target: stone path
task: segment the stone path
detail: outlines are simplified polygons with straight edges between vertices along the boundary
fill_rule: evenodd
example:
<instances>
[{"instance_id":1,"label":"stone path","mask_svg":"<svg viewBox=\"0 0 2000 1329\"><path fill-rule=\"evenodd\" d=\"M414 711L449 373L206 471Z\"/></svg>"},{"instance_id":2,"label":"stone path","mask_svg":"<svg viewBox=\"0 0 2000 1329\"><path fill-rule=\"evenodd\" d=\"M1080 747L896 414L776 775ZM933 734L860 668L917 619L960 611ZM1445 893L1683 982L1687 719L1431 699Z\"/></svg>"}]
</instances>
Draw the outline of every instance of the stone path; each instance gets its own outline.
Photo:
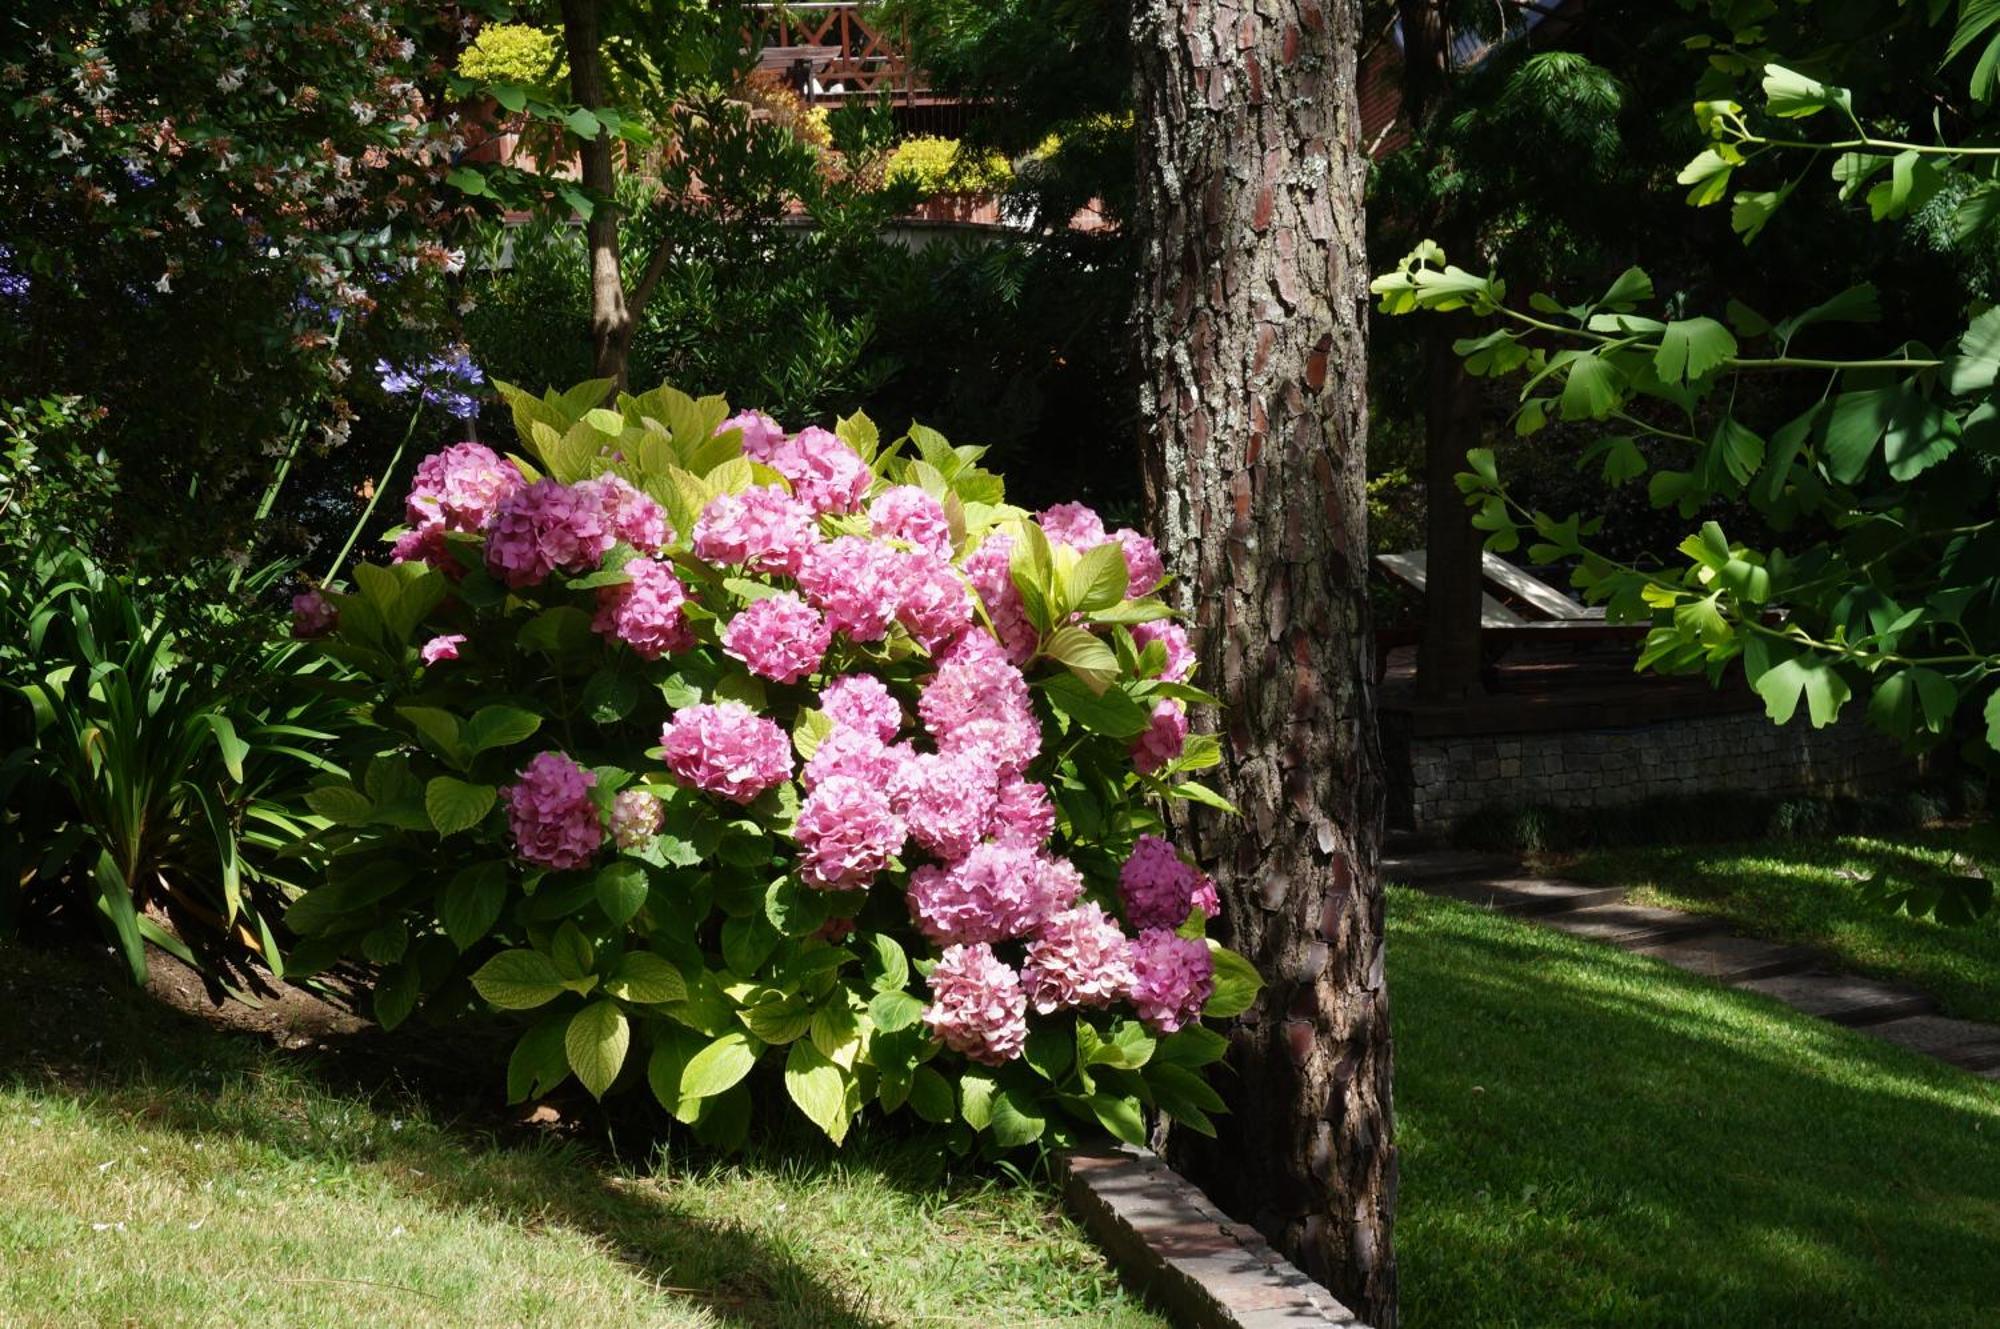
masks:
<instances>
[{"instance_id":1,"label":"stone path","mask_svg":"<svg viewBox=\"0 0 2000 1329\"><path fill-rule=\"evenodd\" d=\"M1634 951L1718 982L1771 997L1810 1015L1845 1025L1934 1057L1988 1079L2000 1080L2000 1026L1939 1016L1929 996L1907 988L1831 971L1808 949L1727 933L1719 921L1700 915L1627 903L1622 888L1598 886L1530 873L1519 861L1501 855L1429 847L1416 838L1390 835L1381 865L1382 879L1530 919L1572 935Z\"/></svg>"}]
</instances>

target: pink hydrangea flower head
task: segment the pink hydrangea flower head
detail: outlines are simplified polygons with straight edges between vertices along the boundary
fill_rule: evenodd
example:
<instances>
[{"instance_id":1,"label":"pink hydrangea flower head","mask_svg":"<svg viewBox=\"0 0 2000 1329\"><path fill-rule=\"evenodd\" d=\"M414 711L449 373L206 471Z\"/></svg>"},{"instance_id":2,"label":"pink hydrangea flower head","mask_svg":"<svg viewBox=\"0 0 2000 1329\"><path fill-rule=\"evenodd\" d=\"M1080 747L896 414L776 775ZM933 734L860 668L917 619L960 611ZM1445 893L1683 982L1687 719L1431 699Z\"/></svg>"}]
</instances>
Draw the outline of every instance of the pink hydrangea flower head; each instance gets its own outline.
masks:
<instances>
[{"instance_id":1,"label":"pink hydrangea flower head","mask_svg":"<svg viewBox=\"0 0 2000 1329\"><path fill-rule=\"evenodd\" d=\"M1164 619L1134 625L1130 628L1135 644L1142 653L1151 642L1160 641L1166 656L1166 664L1159 677L1173 682L1185 682L1192 676L1196 663L1187 632L1179 623Z\"/></svg>"},{"instance_id":2,"label":"pink hydrangea flower head","mask_svg":"<svg viewBox=\"0 0 2000 1329\"><path fill-rule=\"evenodd\" d=\"M581 493L595 496L602 507L605 521L615 540L622 541L645 554L655 554L672 542L673 534L667 522L664 510L656 501L617 475L607 473L579 483L575 488Z\"/></svg>"},{"instance_id":3,"label":"pink hydrangea flower head","mask_svg":"<svg viewBox=\"0 0 2000 1329\"><path fill-rule=\"evenodd\" d=\"M997 794L986 834L996 842L1028 848L1039 848L1055 832L1056 814L1047 786L1017 778L1003 780Z\"/></svg>"},{"instance_id":4,"label":"pink hydrangea flower head","mask_svg":"<svg viewBox=\"0 0 2000 1329\"><path fill-rule=\"evenodd\" d=\"M944 753L983 748L1001 774L1017 773L1039 753L1042 737L1040 726L1031 706L1026 681L1020 670L1007 660L998 644L986 634L968 633L940 656L938 669L924 685L917 708L924 727Z\"/></svg>"},{"instance_id":5,"label":"pink hydrangea flower head","mask_svg":"<svg viewBox=\"0 0 2000 1329\"><path fill-rule=\"evenodd\" d=\"M780 683L796 682L818 668L831 641L831 629L822 615L791 591L753 601L730 621L721 638L725 653L743 662L752 674Z\"/></svg>"},{"instance_id":6,"label":"pink hydrangea flower head","mask_svg":"<svg viewBox=\"0 0 2000 1329\"><path fill-rule=\"evenodd\" d=\"M710 501L698 519L691 536L694 553L707 562L742 566L754 572L795 575L809 552L820 540L812 510L778 488L755 486L739 494L723 494Z\"/></svg>"},{"instance_id":7,"label":"pink hydrangea flower head","mask_svg":"<svg viewBox=\"0 0 2000 1329\"><path fill-rule=\"evenodd\" d=\"M612 837L619 848L629 850L642 849L659 833L663 820L663 806L656 796L644 790L627 790L615 795L610 816Z\"/></svg>"},{"instance_id":8,"label":"pink hydrangea flower head","mask_svg":"<svg viewBox=\"0 0 2000 1329\"><path fill-rule=\"evenodd\" d=\"M1164 564L1155 544L1151 539L1130 528L1121 528L1110 535L1122 548L1128 574L1127 597L1134 598L1144 595L1158 588L1165 578Z\"/></svg>"},{"instance_id":9,"label":"pink hydrangea flower head","mask_svg":"<svg viewBox=\"0 0 2000 1329\"><path fill-rule=\"evenodd\" d=\"M964 858L981 840L993 816L997 797L994 770L980 753L917 755L905 761L888 788L889 800L910 827L911 837L936 858L948 862Z\"/></svg>"},{"instance_id":10,"label":"pink hydrangea flower head","mask_svg":"<svg viewBox=\"0 0 2000 1329\"><path fill-rule=\"evenodd\" d=\"M431 637L420 649L420 657L424 666L431 666L444 661L456 661L459 657L459 647L468 639L462 634L442 634Z\"/></svg>"},{"instance_id":11,"label":"pink hydrangea flower head","mask_svg":"<svg viewBox=\"0 0 2000 1329\"><path fill-rule=\"evenodd\" d=\"M966 582L948 561L928 553L905 551L898 558L898 587L896 617L919 645L933 652L965 633L973 625L974 613Z\"/></svg>"},{"instance_id":12,"label":"pink hydrangea flower head","mask_svg":"<svg viewBox=\"0 0 2000 1329\"><path fill-rule=\"evenodd\" d=\"M520 772L516 782L500 790L501 801L505 804L517 856L525 862L556 870L569 870L587 866L603 845L604 829L590 791L597 777L560 752L548 751L534 756Z\"/></svg>"},{"instance_id":13,"label":"pink hydrangea flower head","mask_svg":"<svg viewBox=\"0 0 2000 1329\"><path fill-rule=\"evenodd\" d=\"M1024 663L1033 655L1038 643L1038 634L1027 618L1025 608L1011 575L1012 537L1003 532L992 532L964 558L962 566L966 577L975 591L1008 658L1017 664Z\"/></svg>"},{"instance_id":14,"label":"pink hydrangea flower head","mask_svg":"<svg viewBox=\"0 0 2000 1329\"><path fill-rule=\"evenodd\" d=\"M787 779L792 771L792 748L787 734L775 722L756 714L739 701L692 705L677 712L662 730L662 743L667 768L681 783L744 805Z\"/></svg>"},{"instance_id":15,"label":"pink hydrangea flower head","mask_svg":"<svg viewBox=\"0 0 2000 1329\"><path fill-rule=\"evenodd\" d=\"M1127 994L1141 1021L1159 1033L1170 1033L1197 1019L1213 991L1213 960L1205 940L1178 937L1171 929L1157 928L1142 932L1131 944L1130 959L1133 977Z\"/></svg>"},{"instance_id":16,"label":"pink hydrangea flower head","mask_svg":"<svg viewBox=\"0 0 2000 1329\"><path fill-rule=\"evenodd\" d=\"M989 945L954 945L945 950L927 979L933 999L924 1012L923 1019L937 1041L974 1061L991 1066L1000 1066L1020 1055L1027 1035L1026 1000L1018 974L995 956Z\"/></svg>"},{"instance_id":17,"label":"pink hydrangea flower head","mask_svg":"<svg viewBox=\"0 0 2000 1329\"><path fill-rule=\"evenodd\" d=\"M772 452L767 462L791 483L794 495L817 514L851 513L859 510L875 476L866 463L836 435L819 427L806 427Z\"/></svg>"},{"instance_id":18,"label":"pink hydrangea flower head","mask_svg":"<svg viewBox=\"0 0 2000 1329\"><path fill-rule=\"evenodd\" d=\"M515 589L541 584L556 569L576 574L595 569L616 539L600 491L562 485L545 478L512 492L501 501L488 536L486 556L489 569Z\"/></svg>"},{"instance_id":19,"label":"pink hydrangea flower head","mask_svg":"<svg viewBox=\"0 0 2000 1329\"><path fill-rule=\"evenodd\" d=\"M837 728L849 728L869 733L885 743L893 741L903 722L902 708L882 681L871 674L850 674L831 679L821 690L819 706Z\"/></svg>"},{"instance_id":20,"label":"pink hydrangea flower head","mask_svg":"<svg viewBox=\"0 0 2000 1329\"><path fill-rule=\"evenodd\" d=\"M948 867L925 866L910 875L908 904L917 927L935 943L1006 941L1035 932L1045 918L1074 901L1062 872L1030 850L989 843L976 845L963 860Z\"/></svg>"},{"instance_id":21,"label":"pink hydrangea flower head","mask_svg":"<svg viewBox=\"0 0 2000 1329\"><path fill-rule=\"evenodd\" d=\"M886 745L871 732L838 727L820 743L801 773L801 782L809 790L823 781L836 775L852 776L886 791L896 780L904 764L913 755L906 745Z\"/></svg>"},{"instance_id":22,"label":"pink hydrangea flower head","mask_svg":"<svg viewBox=\"0 0 2000 1329\"><path fill-rule=\"evenodd\" d=\"M1134 978L1128 939L1118 925L1093 901L1051 915L1028 946L1021 976L1031 1007L1043 1015L1067 1007L1107 1005L1126 994Z\"/></svg>"},{"instance_id":23,"label":"pink hydrangea flower head","mask_svg":"<svg viewBox=\"0 0 2000 1329\"><path fill-rule=\"evenodd\" d=\"M292 635L299 639L313 639L326 636L336 629L339 618L338 610L318 588L310 588L294 595L291 602L292 620Z\"/></svg>"},{"instance_id":24,"label":"pink hydrangea flower head","mask_svg":"<svg viewBox=\"0 0 2000 1329\"><path fill-rule=\"evenodd\" d=\"M896 616L902 591L899 551L872 540L855 536L843 536L812 549L797 573L798 585L809 601L824 612L831 627L856 643L881 640Z\"/></svg>"},{"instance_id":25,"label":"pink hydrangea flower head","mask_svg":"<svg viewBox=\"0 0 2000 1329\"><path fill-rule=\"evenodd\" d=\"M626 583L600 587L597 592L597 611L591 624L594 631L623 642L643 659L654 660L665 654L691 647L696 640L682 610L687 600L685 589L668 564L648 558L635 558L622 569L632 579Z\"/></svg>"},{"instance_id":26,"label":"pink hydrangea flower head","mask_svg":"<svg viewBox=\"0 0 2000 1329\"><path fill-rule=\"evenodd\" d=\"M875 498L868 508L871 533L878 538L892 537L904 540L921 550L949 560L952 552L952 540L949 522L941 504L926 491L914 484L891 487Z\"/></svg>"},{"instance_id":27,"label":"pink hydrangea flower head","mask_svg":"<svg viewBox=\"0 0 2000 1329\"><path fill-rule=\"evenodd\" d=\"M1044 916L1072 907L1083 894L1085 886L1082 874L1068 858L1044 853L1036 856L1035 863L1037 889L1043 898L1043 910Z\"/></svg>"},{"instance_id":28,"label":"pink hydrangea flower head","mask_svg":"<svg viewBox=\"0 0 2000 1329\"><path fill-rule=\"evenodd\" d=\"M792 833L802 847L799 861L801 878L809 885L830 891L866 888L903 847L906 834L904 821L896 815L884 790L854 776L836 775L821 781L802 802Z\"/></svg>"},{"instance_id":29,"label":"pink hydrangea flower head","mask_svg":"<svg viewBox=\"0 0 2000 1329\"><path fill-rule=\"evenodd\" d=\"M412 527L435 523L448 530L476 532L484 530L497 511L501 501L525 484L518 468L478 442L460 442L427 457L417 467L405 501L405 514Z\"/></svg>"},{"instance_id":30,"label":"pink hydrangea flower head","mask_svg":"<svg viewBox=\"0 0 2000 1329\"><path fill-rule=\"evenodd\" d=\"M770 459L785 441L785 431L773 418L761 411L747 410L725 419L716 429L718 435L732 429L741 430L744 454L754 461L769 463Z\"/></svg>"},{"instance_id":31,"label":"pink hydrangea flower head","mask_svg":"<svg viewBox=\"0 0 2000 1329\"><path fill-rule=\"evenodd\" d=\"M445 539L444 523L434 521L407 528L391 545L391 561L395 563L421 561L442 573L451 581L461 580L466 574L467 567L451 555Z\"/></svg>"},{"instance_id":32,"label":"pink hydrangea flower head","mask_svg":"<svg viewBox=\"0 0 2000 1329\"><path fill-rule=\"evenodd\" d=\"M1109 538L1100 516L1087 505L1072 502L1053 506L1038 515L1037 522L1052 543L1067 545L1080 551L1093 548L1106 542Z\"/></svg>"},{"instance_id":33,"label":"pink hydrangea flower head","mask_svg":"<svg viewBox=\"0 0 2000 1329\"><path fill-rule=\"evenodd\" d=\"M1176 699L1168 699L1158 702L1153 709L1149 728L1134 741L1131 749L1135 768L1142 773L1153 774L1182 753L1189 731L1185 705Z\"/></svg>"},{"instance_id":34,"label":"pink hydrangea flower head","mask_svg":"<svg viewBox=\"0 0 2000 1329\"><path fill-rule=\"evenodd\" d=\"M1199 907L1210 918L1221 913L1213 880L1184 861L1170 842L1149 833L1138 838L1120 873L1120 893L1126 917L1133 927L1141 930L1155 928L1177 929L1186 921L1192 909Z\"/></svg>"}]
</instances>

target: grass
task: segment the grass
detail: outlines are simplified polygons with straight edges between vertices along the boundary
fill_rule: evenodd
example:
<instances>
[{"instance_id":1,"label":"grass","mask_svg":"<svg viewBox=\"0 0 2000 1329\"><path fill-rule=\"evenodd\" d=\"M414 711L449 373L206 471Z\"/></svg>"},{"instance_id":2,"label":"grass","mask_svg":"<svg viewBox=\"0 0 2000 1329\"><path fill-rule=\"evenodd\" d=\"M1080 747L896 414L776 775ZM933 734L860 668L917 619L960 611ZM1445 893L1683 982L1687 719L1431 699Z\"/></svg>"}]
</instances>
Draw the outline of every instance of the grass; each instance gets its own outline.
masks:
<instances>
[{"instance_id":1,"label":"grass","mask_svg":"<svg viewBox=\"0 0 2000 1329\"><path fill-rule=\"evenodd\" d=\"M347 1086L323 1074L325 1058L280 1053L246 1036L225 1034L49 956L0 948L0 1192L0 1322L10 1326L333 1324L789 1327L823 1329L994 1324L1163 1329L1163 1323L1120 1290L1101 1258L1041 1189L952 1178L934 1145L882 1138L788 1162L774 1149L723 1162L656 1157L648 1168L623 1168L573 1143L533 1143L449 1124L407 1094Z\"/></svg>"},{"instance_id":2,"label":"grass","mask_svg":"<svg viewBox=\"0 0 2000 1329\"><path fill-rule=\"evenodd\" d=\"M2000 1282L2000 1086L1645 959L1488 912L1400 889L1391 892L1389 969L1396 1035L1398 1128L1402 1148L1398 1238L1405 1324L1452 1329L1497 1326L1707 1327L1992 1326Z\"/></svg>"},{"instance_id":3,"label":"grass","mask_svg":"<svg viewBox=\"0 0 2000 1329\"><path fill-rule=\"evenodd\" d=\"M2000 1022L2000 909L1972 926L1947 926L1890 912L1862 897L1862 881L1884 865L1921 869L1945 866L1965 834L1945 828L1874 838L1858 836L1701 846L1606 850L1587 855L1567 870L1571 875L1629 886L1635 901L1714 915L1746 934L1807 945L1828 955L1839 967L1911 985L1934 996L1945 1014Z\"/></svg>"}]
</instances>

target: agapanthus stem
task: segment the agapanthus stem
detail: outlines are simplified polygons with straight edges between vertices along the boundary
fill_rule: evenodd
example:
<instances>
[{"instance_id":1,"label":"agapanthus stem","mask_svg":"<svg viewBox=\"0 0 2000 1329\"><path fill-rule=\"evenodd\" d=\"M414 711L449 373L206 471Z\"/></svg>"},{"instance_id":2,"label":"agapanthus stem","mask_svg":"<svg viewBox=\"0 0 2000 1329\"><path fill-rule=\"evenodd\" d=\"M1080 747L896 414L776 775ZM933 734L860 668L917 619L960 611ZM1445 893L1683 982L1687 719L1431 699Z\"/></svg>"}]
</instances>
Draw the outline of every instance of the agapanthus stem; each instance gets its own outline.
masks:
<instances>
[{"instance_id":1,"label":"agapanthus stem","mask_svg":"<svg viewBox=\"0 0 2000 1329\"><path fill-rule=\"evenodd\" d=\"M386 465L359 517L349 533L338 554L322 579L322 584L331 584L353 549L362 531L366 527L404 454L413 438L425 404L425 393L417 393L416 404L405 432Z\"/></svg>"}]
</instances>

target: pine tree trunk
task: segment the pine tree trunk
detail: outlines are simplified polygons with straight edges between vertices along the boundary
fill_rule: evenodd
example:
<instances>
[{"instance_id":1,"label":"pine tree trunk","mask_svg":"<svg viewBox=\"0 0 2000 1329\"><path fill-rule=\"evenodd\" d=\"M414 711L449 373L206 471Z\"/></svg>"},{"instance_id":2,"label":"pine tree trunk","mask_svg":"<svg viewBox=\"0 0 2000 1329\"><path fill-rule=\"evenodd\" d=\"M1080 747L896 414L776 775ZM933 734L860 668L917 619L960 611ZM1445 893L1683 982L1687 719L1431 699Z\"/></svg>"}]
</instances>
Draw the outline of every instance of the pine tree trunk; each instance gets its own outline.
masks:
<instances>
[{"instance_id":1,"label":"pine tree trunk","mask_svg":"<svg viewBox=\"0 0 2000 1329\"><path fill-rule=\"evenodd\" d=\"M615 389L625 388L633 320L627 307L622 277L617 207L611 202L616 190L614 144L610 135L600 130L592 139L579 141L581 185L598 202L585 224L590 267L590 327L595 377L612 379ZM603 56L603 0L562 0L565 52L569 64L572 99L589 110L607 105L608 87Z\"/></svg>"},{"instance_id":2,"label":"pine tree trunk","mask_svg":"<svg viewBox=\"0 0 2000 1329\"><path fill-rule=\"evenodd\" d=\"M1139 0L1134 18L1140 165L1141 289L1137 316L1148 502L1195 628L1203 682L1224 699L1224 760L1214 780L1244 814L1239 820L1197 810L1186 830L1194 850L1221 875L1226 932L1268 979L1263 999L1232 1030L1230 1108L1217 1145L1177 1131L1170 1146L1219 1202L1257 1227L1375 1326L1394 1324L1396 1272L1390 1236L1397 1173L1391 1135L1391 1056L1377 859L1382 800L1371 691L1364 500L1366 271L1355 77L1356 0Z\"/></svg>"}]
</instances>

